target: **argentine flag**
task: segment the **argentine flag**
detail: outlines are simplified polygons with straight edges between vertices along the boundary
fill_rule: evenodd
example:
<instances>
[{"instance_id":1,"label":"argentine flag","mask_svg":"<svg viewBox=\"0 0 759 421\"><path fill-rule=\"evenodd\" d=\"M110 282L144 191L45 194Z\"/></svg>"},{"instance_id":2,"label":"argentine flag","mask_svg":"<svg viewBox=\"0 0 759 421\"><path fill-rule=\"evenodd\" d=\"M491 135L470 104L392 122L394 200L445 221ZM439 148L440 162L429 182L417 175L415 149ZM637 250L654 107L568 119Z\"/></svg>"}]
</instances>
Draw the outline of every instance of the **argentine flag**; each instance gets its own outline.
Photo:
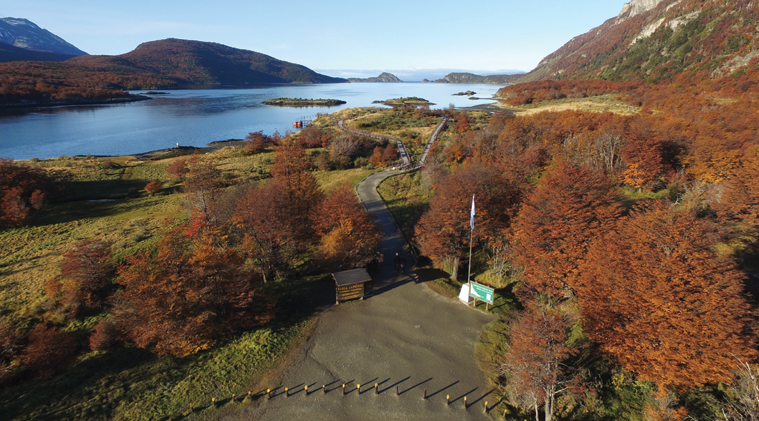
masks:
<instances>
[{"instance_id":1,"label":"argentine flag","mask_svg":"<svg viewBox=\"0 0 759 421\"><path fill-rule=\"evenodd\" d=\"M475 197L473 194L472 202L470 218L470 225L472 231L474 228L475 207Z\"/></svg>"}]
</instances>

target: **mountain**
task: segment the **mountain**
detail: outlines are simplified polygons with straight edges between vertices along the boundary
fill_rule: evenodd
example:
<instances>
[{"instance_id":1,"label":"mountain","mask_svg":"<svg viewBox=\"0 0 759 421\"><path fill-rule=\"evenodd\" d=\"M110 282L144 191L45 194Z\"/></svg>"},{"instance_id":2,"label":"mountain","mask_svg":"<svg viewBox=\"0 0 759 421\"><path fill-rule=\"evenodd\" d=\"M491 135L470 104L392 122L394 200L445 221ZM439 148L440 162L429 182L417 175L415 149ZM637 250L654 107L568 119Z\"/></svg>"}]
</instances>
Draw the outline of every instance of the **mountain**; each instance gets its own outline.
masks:
<instances>
[{"instance_id":1,"label":"mountain","mask_svg":"<svg viewBox=\"0 0 759 421\"><path fill-rule=\"evenodd\" d=\"M520 82L554 79L591 79L598 78L616 81L643 81L654 83L671 81L676 77L686 76L695 80L711 79L733 73L747 66L756 66L759 59L759 31L759 4L754 0L633 0L624 6L619 15L606 21L600 26L572 39L558 50L544 58L537 67L519 80Z\"/></svg>"},{"instance_id":2,"label":"mountain","mask_svg":"<svg viewBox=\"0 0 759 421\"><path fill-rule=\"evenodd\" d=\"M4 18L0 18L0 43L27 50L54 53L70 56L81 56L87 54L54 34L46 30L41 28L32 22L26 19L22 19L8 17Z\"/></svg>"},{"instance_id":3,"label":"mountain","mask_svg":"<svg viewBox=\"0 0 759 421\"><path fill-rule=\"evenodd\" d=\"M63 61L75 57L72 55L68 55L56 53L39 51L34 51L16 47L6 44L0 42L0 63L15 61Z\"/></svg>"},{"instance_id":4,"label":"mountain","mask_svg":"<svg viewBox=\"0 0 759 421\"><path fill-rule=\"evenodd\" d=\"M500 84L514 83L517 80L523 76L523 74L505 75L496 75L482 76L470 73L450 73L443 78L435 80L434 83L477 83Z\"/></svg>"},{"instance_id":5,"label":"mountain","mask_svg":"<svg viewBox=\"0 0 759 421\"><path fill-rule=\"evenodd\" d=\"M132 52L117 56L80 56L61 62L19 61L0 63L0 106L14 106L59 104L63 101L74 103L125 98L125 90L177 88L201 85L216 87L225 86L247 86L277 83L332 83L347 82L346 79L334 78L317 73L301 65L285 62L260 53L238 49L214 43L173 39L143 43Z\"/></svg>"},{"instance_id":6,"label":"mountain","mask_svg":"<svg viewBox=\"0 0 759 421\"><path fill-rule=\"evenodd\" d=\"M373 82L403 82L398 78L394 74L386 72L382 72L379 76L375 77L365 78L348 78L348 81L352 83Z\"/></svg>"},{"instance_id":7,"label":"mountain","mask_svg":"<svg viewBox=\"0 0 759 421\"><path fill-rule=\"evenodd\" d=\"M346 82L345 79L331 77L319 74L304 66L279 60L263 54L247 50L238 49L216 43L174 39L168 39L140 44L134 51L118 56L82 56L66 61L67 65L94 72L116 75L144 76L172 80L169 84L149 87L154 88L181 87L191 85L235 85L239 86L278 83L335 83ZM137 89L144 86L127 85L127 89Z\"/></svg>"}]
</instances>

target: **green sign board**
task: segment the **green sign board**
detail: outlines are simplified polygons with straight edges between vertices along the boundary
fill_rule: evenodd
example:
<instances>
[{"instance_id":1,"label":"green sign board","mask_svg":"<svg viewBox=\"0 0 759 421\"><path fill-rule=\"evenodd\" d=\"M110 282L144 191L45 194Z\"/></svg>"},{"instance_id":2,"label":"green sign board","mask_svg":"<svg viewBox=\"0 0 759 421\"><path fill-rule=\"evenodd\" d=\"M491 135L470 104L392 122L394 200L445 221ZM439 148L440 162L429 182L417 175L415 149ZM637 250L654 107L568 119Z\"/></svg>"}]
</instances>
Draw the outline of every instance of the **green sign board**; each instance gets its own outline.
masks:
<instances>
[{"instance_id":1,"label":"green sign board","mask_svg":"<svg viewBox=\"0 0 759 421\"><path fill-rule=\"evenodd\" d=\"M474 298L485 301L489 304L493 304L494 291L493 289L477 283L471 282L470 284L471 286L469 295Z\"/></svg>"}]
</instances>

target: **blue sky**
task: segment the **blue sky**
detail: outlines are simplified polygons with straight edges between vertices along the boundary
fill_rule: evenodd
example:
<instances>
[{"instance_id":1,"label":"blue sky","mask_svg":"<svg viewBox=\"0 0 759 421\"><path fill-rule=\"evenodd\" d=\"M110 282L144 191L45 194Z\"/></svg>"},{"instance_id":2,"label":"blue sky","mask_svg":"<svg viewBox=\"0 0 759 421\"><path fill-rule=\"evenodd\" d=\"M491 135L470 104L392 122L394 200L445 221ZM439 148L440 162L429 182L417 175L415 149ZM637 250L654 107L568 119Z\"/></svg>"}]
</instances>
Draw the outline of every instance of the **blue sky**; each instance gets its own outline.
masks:
<instances>
[{"instance_id":1,"label":"blue sky","mask_svg":"<svg viewBox=\"0 0 759 421\"><path fill-rule=\"evenodd\" d=\"M91 54L121 54L133 50L139 43L166 38L178 38L217 42L238 48L253 50L284 60L297 63L333 76L373 76L382 71L391 71L406 80L437 77L454 70L469 70L483 75L517 70L530 71L543 58L574 37L587 31L619 13L626 0L481 0L471 3L466 1L390 0L371 2L340 0L307 1L303 0L204 1L146 0L0 0L0 17L26 18Z\"/></svg>"}]
</instances>

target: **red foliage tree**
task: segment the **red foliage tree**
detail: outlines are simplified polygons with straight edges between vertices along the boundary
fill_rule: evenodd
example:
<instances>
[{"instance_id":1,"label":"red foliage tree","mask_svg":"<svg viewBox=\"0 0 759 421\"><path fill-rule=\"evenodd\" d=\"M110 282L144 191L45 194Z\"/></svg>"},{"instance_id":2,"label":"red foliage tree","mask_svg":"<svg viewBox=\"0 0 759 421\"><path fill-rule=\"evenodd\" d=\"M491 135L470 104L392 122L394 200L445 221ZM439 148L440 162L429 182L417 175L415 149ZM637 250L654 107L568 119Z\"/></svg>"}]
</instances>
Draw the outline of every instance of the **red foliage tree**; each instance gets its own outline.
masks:
<instances>
[{"instance_id":1,"label":"red foliage tree","mask_svg":"<svg viewBox=\"0 0 759 421\"><path fill-rule=\"evenodd\" d=\"M257 132L249 133L249 135L245 137L244 149L246 153L250 155L263 152L266 148L271 142L271 139L267 136L263 134L263 131L259 131Z\"/></svg>"},{"instance_id":2,"label":"red foliage tree","mask_svg":"<svg viewBox=\"0 0 759 421\"><path fill-rule=\"evenodd\" d=\"M158 181L150 181L150 182L146 184L145 189L151 196L160 191L162 187L162 183Z\"/></svg>"},{"instance_id":3,"label":"red foliage tree","mask_svg":"<svg viewBox=\"0 0 759 421\"><path fill-rule=\"evenodd\" d=\"M188 235L188 224L183 224L168 230L157 244L157 252L140 254L127 259L128 264L119 270L119 283L125 288L115 296L114 314L126 336L143 348L152 347L157 354L183 357L211 347L219 339L269 319L268 303L256 290L256 279L243 265L243 258L229 243L229 238L221 228L209 227L194 235Z\"/></svg>"},{"instance_id":4,"label":"red foliage tree","mask_svg":"<svg viewBox=\"0 0 759 421\"><path fill-rule=\"evenodd\" d=\"M554 298L576 286L579 266L591 241L619 216L620 210L615 201L615 195L605 176L560 160L550 167L533 192L527 196L513 225L512 257L515 265L524 268L524 280L531 287Z\"/></svg>"},{"instance_id":5,"label":"red foliage tree","mask_svg":"<svg viewBox=\"0 0 759 421\"><path fill-rule=\"evenodd\" d=\"M71 362L74 358L78 349L78 345L74 338L68 334L51 327L50 329L43 324L39 324L30 333L28 337L29 343L21 356L22 362L39 377L46 378L50 378Z\"/></svg>"},{"instance_id":6,"label":"red foliage tree","mask_svg":"<svg viewBox=\"0 0 759 421\"><path fill-rule=\"evenodd\" d=\"M509 226L513 211L519 200L520 191L513 182L505 178L494 168L475 165L467 165L440 180L436 186L429 210L422 216L416 228L416 235L423 254L431 258L436 264L450 267L453 279L457 278L459 262L470 242L470 216L472 195L476 195L476 226L474 234L479 241L495 243Z\"/></svg>"},{"instance_id":7,"label":"red foliage tree","mask_svg":"<svg viewBox=\"0 0 759 421\"><path fill-rule=\"evenodd\" d=\"M115 273L115 267L111 260L111 243L99 240L85 240L78 243L71 249L64 254L61 264L61 279L59 287L49 287L48 291L65 306L75 313L79 307L98 308L102 307L110 281Z\"/></svg>"},{"instance_id":8,"label":"red foliage tree","mask_svg":"<svg viewBox=\"0 0 759 421\"><path fill-rule=\"evenodd\" d=\"M746 361L756 356L752 338L745 334L751 309L744 294L741 281L744 275L736 269L734 263L713 251L715 228L709 221L698 218L694 211L672 209L667 203L657 202L646 208L637 208L629 218L619 219L615 229L603 236L598 236L590 248L576 288L585 319L584 330L591 339L601 344L601 349L616 358L623 367L656 384L663 390L670 388L687 389L707 384L727 381L731 378L736 356Z\"/></svg>"},{"instance_id":9,"label":"red foliage tree","mask_svg":"<svg viewBox=\"0 0 759 421\"><path fill-rule=\"evenodd\" d=\"M90 350L99 351L110 349L116 342L118 333L117 325L114 320L110 318L106 318L98 321L89 339Z\"/></svg>"},{"instance_id":10,"label":"red foliage tree","mask_svg":"<svg viewBox=\"0 0 759 421\"><path fill-rule=\"evenodd\" d=\"M22 226L30 222L35 212L40 210L44 205L47 197L55 188L53 180L44 170L14 163L11 159L0 158L0 227L17 227Z\"/></svg>"}]
</instances>

